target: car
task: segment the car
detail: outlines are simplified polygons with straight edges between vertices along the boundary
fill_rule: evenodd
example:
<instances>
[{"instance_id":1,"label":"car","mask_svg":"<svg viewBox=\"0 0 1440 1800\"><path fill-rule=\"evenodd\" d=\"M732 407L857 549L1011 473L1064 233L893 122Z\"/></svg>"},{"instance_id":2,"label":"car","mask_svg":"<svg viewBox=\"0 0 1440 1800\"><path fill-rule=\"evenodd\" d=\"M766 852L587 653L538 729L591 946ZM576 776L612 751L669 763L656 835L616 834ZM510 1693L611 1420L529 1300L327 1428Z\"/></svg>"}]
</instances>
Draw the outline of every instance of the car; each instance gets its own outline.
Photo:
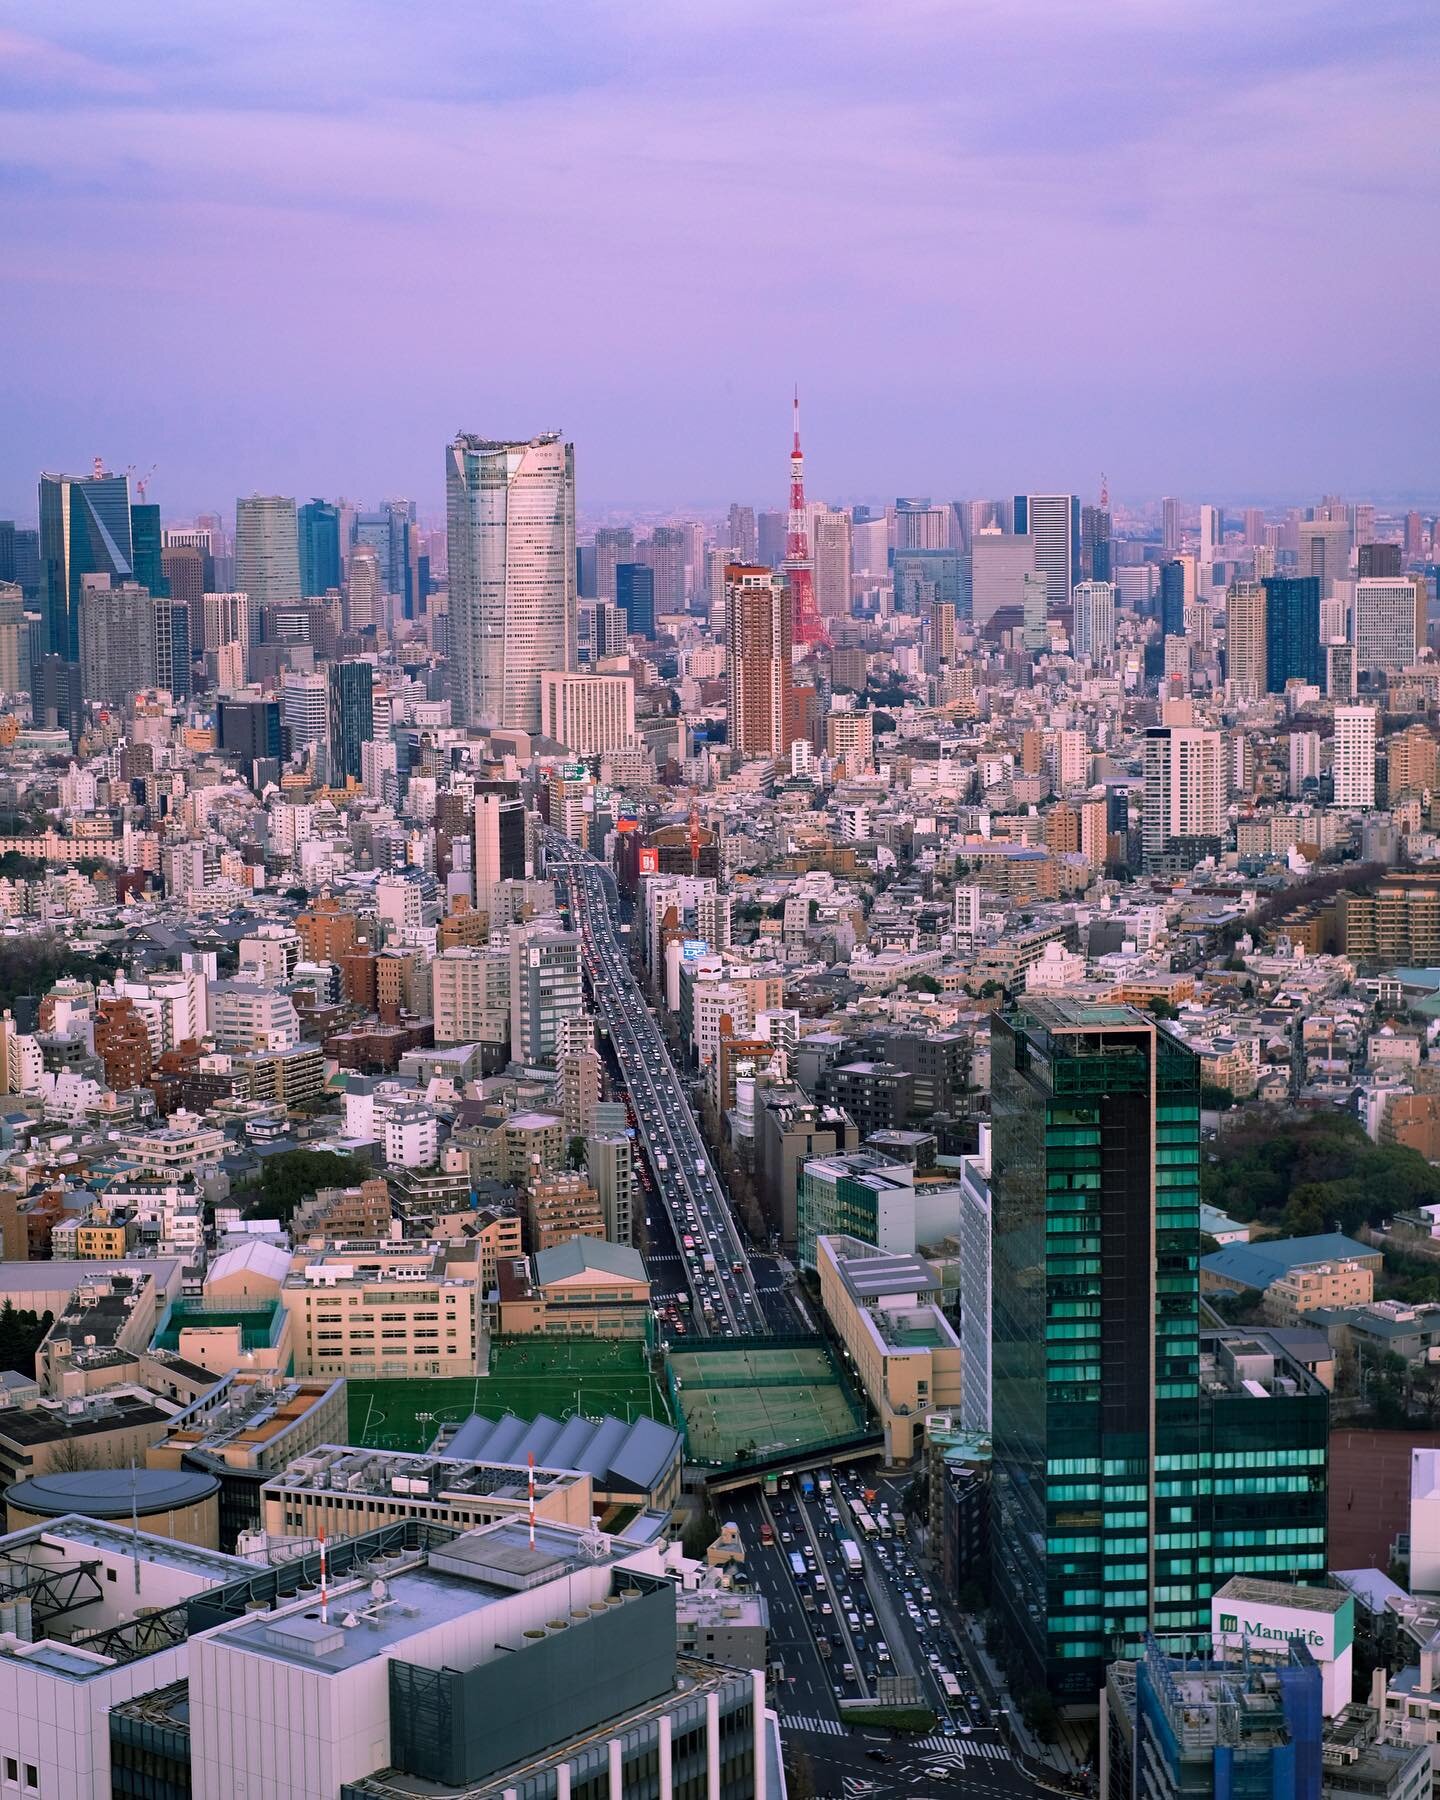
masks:
<instances>
[{"instance_id":1,"label":"car","mask_svg":"<svg viewBox=\"0 0 1440 1800\"><path fill-rule=\"evenodd\" d=\"M886 1765L893 1764L896 1760L894 1756L884 1750L873 1748L865 1752L867 1759L877 1763Z\"/></svg>"}]
</instances>

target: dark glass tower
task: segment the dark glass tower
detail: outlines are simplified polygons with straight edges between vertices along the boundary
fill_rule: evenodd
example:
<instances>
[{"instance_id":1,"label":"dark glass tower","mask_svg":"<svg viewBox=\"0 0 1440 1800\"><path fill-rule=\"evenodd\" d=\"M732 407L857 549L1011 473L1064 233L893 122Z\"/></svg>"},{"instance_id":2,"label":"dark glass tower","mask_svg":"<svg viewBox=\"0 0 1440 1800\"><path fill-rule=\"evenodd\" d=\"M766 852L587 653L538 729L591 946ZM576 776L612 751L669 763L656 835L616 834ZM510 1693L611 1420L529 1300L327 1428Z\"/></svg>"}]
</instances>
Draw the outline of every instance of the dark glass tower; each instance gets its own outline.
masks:
<instances>
[{"instance_id":1,"label":"dark glass tower","mask_svg":"<svg viewBox=\"0 0 1440 1800\"><path fill-rule=\"evenodd\" d=\"M1176 560L1160 565L1160 617L1163 637L1184 635L1184 574L1182 565Z\"/></svg>"},{"instance_id":2,"label":"dark glass tower","mask_svg":"<svg viewBox=\"0 0 1440 1800\"><path fill-rule=\"evenodd\" d=\"M362 746L373 737L372 665L366 660L335 662L329 670L329 709L330 779L340 786L350 777L358 781L362 778Z\"/></svg>"},{"instance_id":3,"label":"dark glass tower","mask_svg":"<svg viewBox=\"0 0 1440 1800\"><path fill-rule=\"evenodd\" d=\"M650 639L655 637L655 583L654 570L644 563L617 563L615 570L615 604L627 614L629 632Z\"/></svg>"},{"instance_id":4,"label":"dark glass tower","mask_svg":"<svg viewBox=\"0 0 1440 1800\"><path fill-rule=\"evenodd\" d=\"M154 597L168 596L169 588L162 562L163 539L159 506L152 503L137 503L130 507L133 578Z\"/></svg>"},{"instance_id":5,"label":"dark glass tower","mask_svg":"<svg viewBox=\"0 0 1440 1800\"><path fill-rule=\"evenodd\" d=\"M1199 1060L1146 1014L1119 1006L1037 1001L996 1021L992 1037L994 1590L1020 1682L1044 1684L1061 1702L1093 1707L1108 1660L1139 1653L1146 1634L1201 1631L1213 1589L1238 1572L1303 1582L1324 1577L1327 1401L1324 1391L1263 1334L1201 1333L1199 1303Z\"/></svg>"},{"instance_id":6,"label":"dark glass tower","mask_svg":"<svg viewBox=\"0 0 1440 1800\"><path fill-rule=\"evenodd\" d=\"M339 509L334 504L316 498L299 509L298 518L301 596L323 596L328 590L340 588L342 576L341 565Z\"/></svg>"},{"instance_id":7,"label":"dark glass tower","mask_svg":"<svg viewBox=\"0 0 1440 1800\"><path fill-rule=\"evenodd\" d=\"M39 487L40 549L46 651L69 661L79 661L81 591L84 575L106 575L116 584L134 579L131 514L128 477L102 474L86 478L42 474Z\"/></svg>"},{"instance_id":8,"label":"dark glass tower","mask_svg":"<svg viewBox=\"0 0 1440 1800\"><path fill-rule=\"evenodd\" d=\"M1325 663L1320 636L1321 581L1316 576L1299 577L1267 577L1263 583L1266 593L1267 692L1283 694L1288 680L1294 678L1323 688L1325 684Z\"/></svg>"}]
</instances>

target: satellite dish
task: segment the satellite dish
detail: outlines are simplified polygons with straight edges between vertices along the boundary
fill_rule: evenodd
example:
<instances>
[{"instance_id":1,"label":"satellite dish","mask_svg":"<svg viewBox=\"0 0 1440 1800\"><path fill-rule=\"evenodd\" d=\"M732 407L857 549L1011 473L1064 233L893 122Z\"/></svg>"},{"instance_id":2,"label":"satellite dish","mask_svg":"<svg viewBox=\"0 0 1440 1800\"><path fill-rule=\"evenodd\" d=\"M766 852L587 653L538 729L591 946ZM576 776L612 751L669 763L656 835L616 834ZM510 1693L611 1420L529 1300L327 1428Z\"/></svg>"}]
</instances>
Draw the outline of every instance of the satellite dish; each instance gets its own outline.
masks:
<instances>
[{"instance_id":1,"label":"satellite dish","mask_svg":"<svg viewBox=\"0 0 1440 1800\"><path fill-rule=\"evenodd\" d=\"M377 1577L370 1585L370 1594L376 1602L385 1600L388 1596L388 1588L384 1579Z\"/></svg>"}]
</instances>

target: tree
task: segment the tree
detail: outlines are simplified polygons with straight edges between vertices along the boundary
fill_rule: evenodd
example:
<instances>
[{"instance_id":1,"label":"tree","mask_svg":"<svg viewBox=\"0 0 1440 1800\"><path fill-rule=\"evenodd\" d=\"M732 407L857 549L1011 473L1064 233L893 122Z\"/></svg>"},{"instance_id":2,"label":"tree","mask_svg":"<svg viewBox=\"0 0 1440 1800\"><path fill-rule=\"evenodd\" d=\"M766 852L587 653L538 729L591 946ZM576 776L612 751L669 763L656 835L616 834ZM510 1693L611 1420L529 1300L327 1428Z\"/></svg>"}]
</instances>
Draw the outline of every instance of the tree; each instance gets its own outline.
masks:
<instances>
[{"instance_id":1,"label":"tree","mask_svg":"<svg viewBox=\"0 0 1440 1800\"><path fill-rule=\"evenodd\" d=\"M311 1197L317 1189L353 1187L377 1174L374 1164L361 1157L336 1155L328 1152L299 1149L280 1153L264 1161L260 1181L262 1199L249 1208L251 1218L277 1217L287 1222L301 1202Z\"/></svg>"},{"instance_id":2,"label":"tree","mask_svg":"<svg viewBox=\"0 0 1440 1800\"><path fill-rule=\"evenodd\" d=\"M1215 1083L1201 1081L1200 1102L1202 1109L1216 1111L1226 1111L1236 1106L1236 1097L1230 1089Z\"/></svg>"},{"instance_id":3,"label":"tree","mask_svg":"<svg viewBox=\"0 0 1440 1800\"><path fill-rule=\"evenodd\" d=\"M708 1508L702 1512L692 1517L682 1533L682 1546L686 1556L698 1561L720 1533L718 1522Z\"/></svg>"},{"instance_id":4,"label":"tree","mask_svg":"<svg viewBox=\"0 0 1440 1800\"><path fill-rule=\"evenodd\" d=\"M1147 1008L1156 1019L1164 1021L1178 1018L1178 1010L1172 1003L1160 996L1156 996L1150 1000Z\"/></svg>"},{"instance_id":5,"label":"tree","mask_svg":"<svg viewBox=\"0 0 1440 1800\"><path fill-rule=\"evenodd\" d=\"M1022 1718L1031 1731L1043 1742L1052 1743L1056 1741L1060 1721L1057 1707L1051 1695L1044 1688L1034 1687L1023 1693L1020 1703Z\"/></svg>"},{"instance_id":6,"label":"tree","mask_svg":"<svg viewBox=\"0 0 1440 1800\"><path fill-rule=\"evenodd\" d=\"M299 905L307 905L310 899L310 892L304 885L295 885L285 890L285 898Z\"/></svg>"},{"instance_id":7,"label":"tree","mask_svg":"<svg viewBox=\"0 0 1440 1800\"><path fill-rule=\"evenodd\" d=\"M937 995L943 992L941 983L929 974L920 974L910 979L907 985L911 992L922 993Z\"/></svg>"},{"instance_id":8,"label":"tree","mask_svg":"<svg viewBox=\"0 0 1440 1800\"><path fill-rule=\"evenodd\" d=\"M587 1167L587 1154L586 1141L583 1135L575 1135L569 1139L566 1155L567 1167L574 1172Z\"/></svg>"},{"instance_id":9,"label":"tree","mask_svg":"<svg viewBox=\"0 0 1440 1800\"><path fill-rule=\"evenodd\" d=\"M39 1316L32 1310L17 1310L8 1298L0 1309L0 1368L31 1376L35 1375L36 1353L53 1322L53 1315L48 1311Z\"/></svg>"}]
</instances>

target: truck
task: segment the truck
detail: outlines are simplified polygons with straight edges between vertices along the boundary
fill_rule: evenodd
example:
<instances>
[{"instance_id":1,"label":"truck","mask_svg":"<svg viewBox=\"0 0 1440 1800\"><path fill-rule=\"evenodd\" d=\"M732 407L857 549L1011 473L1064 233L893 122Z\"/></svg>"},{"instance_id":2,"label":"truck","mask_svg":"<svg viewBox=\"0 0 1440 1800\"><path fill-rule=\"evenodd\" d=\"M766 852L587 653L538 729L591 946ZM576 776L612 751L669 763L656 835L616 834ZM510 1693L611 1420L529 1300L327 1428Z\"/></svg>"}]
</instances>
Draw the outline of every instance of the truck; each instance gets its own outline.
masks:
<instances>
[{"instance_id":1,"label":"truck","mask_svg":"<svg viewBox=\"0 0 1440 1800\"><path fill-rule=\"evenodd\" d=\"M806 1500L813 1499L815 1492L815 1479L809 1472L801 1474L799 1478L800 1492Z\"/></svg>"},{"instance_id":2,"label":"truck","mask_svg":"<svg viewBox=\"0 0 1440 1800\"><path fill-rule=\"evenodd\" d=\"M820 1492L823 1496L829 1496L832 1490L832 1479L830 1475L822 1473L818 1476L818 1484Z\"/></svg>"},{"instance_id":3,"label":"truck","mask_svg":"<svg viewBox=\"0 0 1440 1800\"><path fill-rule=\"evenodd\" d=\"M852 1574L860 1573L862 1566L861 1554L857 1544L851 1539L847 1538L842 1540L840 1546L848 1571Z\"/></svg>"},{"instance_id":4,"label":"truck","mask_svg":"<svg viewBox=\"0 0 1440 1800\"><path fill-rule=\"evenodd\" d=\"M775 1541L774 1526L766 1519L760 1523L760 1541L763 1546L772 1546Z\"/></svg>"},{"instance_id":5,"label":"truck","mask_svg":"<svg viewBox=\"0 0 1440 1800\"><path fill-rule=\"evenodd\" d=\"M792 1575L797 1582L803 1581L807 1573L803 1556L799 1551L791 1550L789 1559Z\"/></svg>"}]
</instances>

